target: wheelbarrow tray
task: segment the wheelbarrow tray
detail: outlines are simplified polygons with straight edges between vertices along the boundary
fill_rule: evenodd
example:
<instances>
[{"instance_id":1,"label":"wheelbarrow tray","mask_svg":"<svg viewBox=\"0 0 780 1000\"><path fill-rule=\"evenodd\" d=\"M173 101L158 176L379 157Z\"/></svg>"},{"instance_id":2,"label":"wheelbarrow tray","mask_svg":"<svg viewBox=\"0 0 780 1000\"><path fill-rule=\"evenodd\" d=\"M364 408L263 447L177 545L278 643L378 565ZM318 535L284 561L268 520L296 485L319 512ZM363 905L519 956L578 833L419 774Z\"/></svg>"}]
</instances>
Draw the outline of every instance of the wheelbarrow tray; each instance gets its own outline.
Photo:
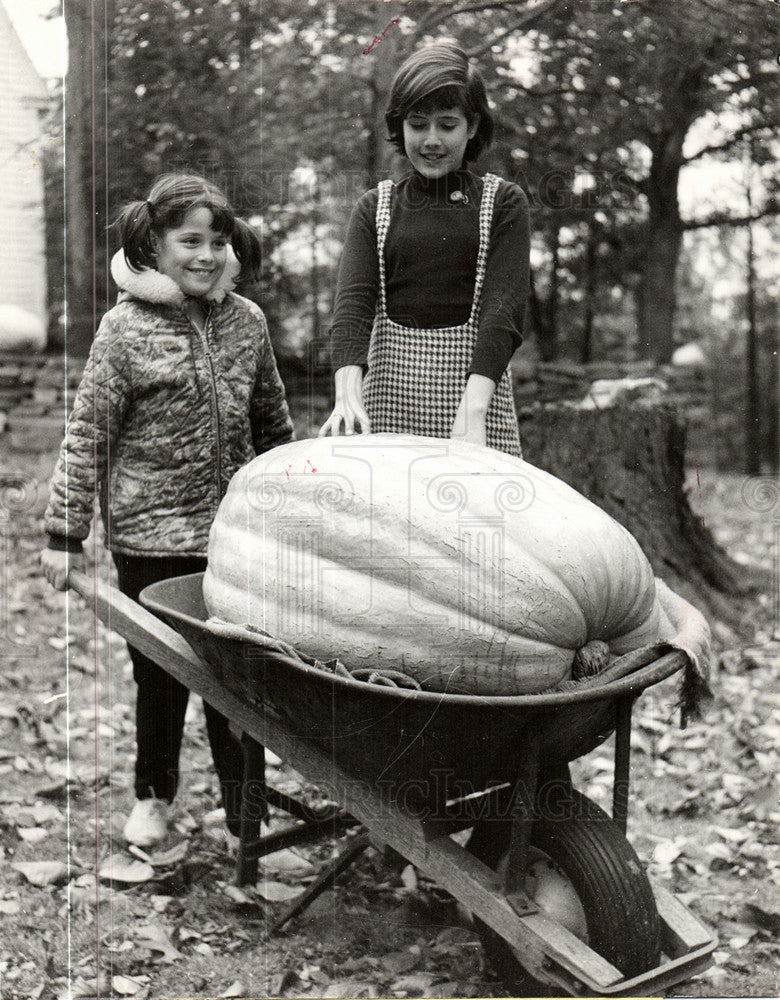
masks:
<instances>
[{"instance_id":1,"label":"wheelbarrow tray","mask_svg":"<svg viewBox=\"0 0 780 1000\"><path fill-rule=\"evenodd\" d=\"M375 839L390 846L449 893L509 944L531 976L555 988L560 996L655 996L709 966L717 940L672 894L654 882L652 887L662 927L662 958L658 966L630 979L556 921L533 907L519 908L500 875L454 841L436 822L427 822L403 795L386 795L390 779L366 780L366 775L412 775L411 760L420 767L450 762L475 783L506 774L511 781L510 755L491 755L489 767L474 767L466 756L474 749L483 754L497 736L508 736L519 749L534 727L550 730L549 746L567 760L603 740L613 706L681 668L680 658L667 655L605 690L507 698L491 698L400 692L335 677L293 661L280 671L278 659L258 671L256 654L212 635L207 628L199 575L166 581L148 588L141 597L154 614L100 580L72 571L69 583L91 605L96 616L240 727L249 738L271 749L363 825ZM611 710L572 739L562 731L579 712L604 702ZM466 745L461 720L470 727L499 726ZM396 731L390 770L385 755L393 726ZM359 745L372 760L367 766L356 760ZM384 743L381 752L375 749L370 735L363 740L362 729ZM428 729L435 733L442 719L440 742L432 742ZM338 719L344 730L335 737L331 728ZM429 803L439 799L424 785ZM350 695L356 685L362 686L353 703ZM409 734L399 743L398 728ZM159 619L157 613L173 624L174 630ZM313 720L304 716L312 705ZM260 701L266 689L270 701ZM341 702L352 706L342 713Z\"/></svg>"},{"instance_id":2,"label":"wheelbarrow tray","mask_svg":"<svg viewBox=\"0 0 780 1000\"><path fill-rule=\"evenodd\" d=\"M536 752L547 764L566 763L593 750L614 732L617 701L675 673L686 662L682 653L669 653L626 677L600 687L541 695L495 696L448 694L386 687L343 677L280 654L270 655L253 642L216 635L206 625L208 614L202 598L202 573L162 581L143 590L141 602L171 624L210 667L217 682L250 705L261 706L275 715L294 736L318 748L351 775L402 797L418 811L441 808L442 803L514 780L531 738L536 741ZM348 656L344 651L334 650L334 655Z\"/></svg>"}]
</instances>

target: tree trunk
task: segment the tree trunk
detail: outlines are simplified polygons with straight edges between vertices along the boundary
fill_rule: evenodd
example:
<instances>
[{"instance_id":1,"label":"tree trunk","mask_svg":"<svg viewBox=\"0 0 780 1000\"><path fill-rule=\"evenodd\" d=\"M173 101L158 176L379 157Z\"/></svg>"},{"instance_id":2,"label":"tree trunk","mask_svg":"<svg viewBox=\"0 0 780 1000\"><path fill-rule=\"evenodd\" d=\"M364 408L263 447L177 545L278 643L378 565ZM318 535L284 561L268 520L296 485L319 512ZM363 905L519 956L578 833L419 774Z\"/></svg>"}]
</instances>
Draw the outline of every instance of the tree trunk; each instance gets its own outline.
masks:
<instances>
[{"instance_id":1,"label":"tree trunk","mask_svg":"<svg viewBox=\"0 0 780 1000\"><path fill-rule=\"evenodd\" d=\"M535 335L540 356L543 361L552 361L557 359L558 353L557 322L557 311L559 272L560 231L556 229L551 249L550 279L547 299L541 298L538 294L533 272L531 272L528 304L531 327Z\"/></svg>"},{"instance_id":2,"label":"tree trunk","mask_svg":"<svg viewBox=\"0 0 780 1000\"><path fill-rule=\"evenodd\" d=\"M65 245L66 345L68 354L81 358L88 353L96 326L106 307L104 281L96 282L95 275L103 271L95 263L108 253L106 227L105 192L106 148L105 97L107 85L107 27L111 13L111 0L65 0L69 60L64 101L65 131Z\"/></svg>"},{"instance_id":3,"label":"tree trunk","mask_svg":"<svg viewBox=\"0 0 780 1000\"><path fill-rule=\"evenodd\" d=\"M652 359L658 364L670 363L673 349L673 326L676 301L675 288L677 267L683 232L680 217L678 195L679 174L683 162L682 145L688 127L678 124L663 135L652 149L652 158L648 181L648 195L649 211L645 268L639 302L639 350L642 357Z\"/></svg>"},{"instance_id":4,"label":"tree trunk","mask_svg":"<svg viewBox=\"0 0 780 1000\"><path fill-rule=\"evenodd\" d=\"M535 336L538 349L542 361L553 361L556 356L555 332L548 324L546 314L546 304L537 293L533 272L530 276L528 307L529 320L531 329Z\"/></svg>"},{"instance_id":5,"label":"tree trunk","mask_svg":"<svg viewBox=\"0 0 780 1000\"><path fill-rule=\"evenodd\" d=\"M658 575L705 613L737 629L743 615L746 597L760 581L752 578L717 545L711 533L690 508L684 487L685 430L668 404L634 401L603 409L585 410L553 403L519 411L520 431L525 459L568 483L611 515L634 535Z\"/></svg>"},{"instance_id":6,"label":"tree trunk","mask_svg":"<svg viewBox=\"0 0 780 1000\"><path fill-rule=\"evenodd\" d=\"M584 297L585 310L579 355L580 364L589 364L593 359L593 330L596 306L597 275L596 271L597 263L598 225L593 219L588 226L588 235L586 247L586 267Z\"/></svg>"},{"instance_id":7,"label":"tree trunk","mask_svg":"<svg viewBox=\"0 0 780 1000\"><path fill-rule=\"evenodd\" d=\"M89 195L92 166L91 102L92 76L92 37L90 4L85 0L66 0L65 11L68 40L68 67L64 100L65 134L65 252L66 349L69 354L84 355L89 351L94 326L92 284L92 204Z\"/></svg>"},{"instance_id":8,"label":"tree trunk","mask_svg":"<svg viewBox=\"0 0 780 1000\"><path fill-rule=\"evenodd\" d=\"M372 61L371 89L372 96L366 161L369 187L373 187L389 174L393 159L393 147L386 141L387 129L384 116L393 78L403 58L401 46L403 39L396 25L391 22L404 13L404 5L396 2L377 4L378 23L375 43L368 53L360 57Z\"/></svg>"},{"instance_id":9,"label":"tree trunk","mask_svg":"<svg viewBox=\"0 0 780 1000\"><path fill-rule=\"evenodd\" d=\"M745 432L745 471L747 475L758 475L761 470L761 438L758 369L758 336L756 318L756 283L753 226L749 221L747 229L746 274L746 316L747 322L746 345L746 387ZM748 216L752 215L751 178L752 171L749 171L745 186L748 210Z\"/></svg>"}]
</instances>

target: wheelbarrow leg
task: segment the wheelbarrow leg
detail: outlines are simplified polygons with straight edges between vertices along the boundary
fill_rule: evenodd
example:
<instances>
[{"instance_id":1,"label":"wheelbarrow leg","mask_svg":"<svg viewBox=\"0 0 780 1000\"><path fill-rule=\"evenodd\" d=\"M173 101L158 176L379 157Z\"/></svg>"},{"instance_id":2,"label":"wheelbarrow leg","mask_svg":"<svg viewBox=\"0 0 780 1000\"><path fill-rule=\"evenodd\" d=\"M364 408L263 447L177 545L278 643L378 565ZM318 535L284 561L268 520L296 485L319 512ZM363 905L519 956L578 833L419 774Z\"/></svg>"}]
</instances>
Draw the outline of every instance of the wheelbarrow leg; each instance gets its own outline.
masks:
<instances>
[{"instance_id":1,"label":"wheelbarrow leg","mask_svg":"<svg viewBox=\"0 0 780 1000\"><path fill-rule=\"evenodd\" d=\"M334 883L338 876L355 862L370 845L370 839L367 832L354 837L352 841L299 897L274 921L270 928L271 933L278 931L283 925L306 908L319 896Z\"/></svg>"},{"instance_id":2,"label":"wheelbarrow leg","mask_svg":"<svg viewBox=\"0 0 780 1000\"><path fill-rule=\"evenodd\" d=\"M525 892L525 883L528 861L528 855L537 806L537 792L539 777L539 748L537 739L530 737L524 751L521 769L515 784L511 810L511 828L504 883L504 891L511 906L520 914L537 912L539 908L534 905Z\"/></svg>"},{"instance_id":3,"label":"wheelbarrow leg","mask_svg":"<svg viewBox=\"0 0 780 1000\"><path fill-rule=\"evenodd\" d=\"M627 822L629 791L630 749L631 721L633 702L633 696L627 695L618 700L616 708L615 752L613 791L612 820L625 836L627 829Z\"/></svg>"},{"instance_id":4,"label":"wheelbarrow leg","mask_svg":"<svg viewBox=\"0 0 780 1000\"><path fill-rule=\"evenodd\" d=\"M267 795L267 787L265 781L265 751L263 746L246 733L243 733L241 739L244 756L244 767L241 808L239 848L235 874L236 885L254 884L257 880L258 870L258 856L255 846L259 839L262 820L266 818L268 812Z\"/></svg>"}]
</instances>

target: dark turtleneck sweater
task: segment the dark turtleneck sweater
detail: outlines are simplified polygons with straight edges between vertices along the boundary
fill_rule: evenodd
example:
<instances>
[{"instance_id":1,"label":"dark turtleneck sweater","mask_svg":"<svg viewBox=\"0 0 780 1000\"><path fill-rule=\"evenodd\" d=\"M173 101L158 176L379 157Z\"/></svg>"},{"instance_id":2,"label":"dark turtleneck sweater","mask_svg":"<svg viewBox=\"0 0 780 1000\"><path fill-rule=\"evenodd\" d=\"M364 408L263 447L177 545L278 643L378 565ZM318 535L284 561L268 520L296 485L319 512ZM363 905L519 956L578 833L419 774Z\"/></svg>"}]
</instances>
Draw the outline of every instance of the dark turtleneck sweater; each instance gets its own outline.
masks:
<instances>
[{"instance_id":1,"label":"dark turtleneck sweater","mask_svg":"<svg viewBox=\"0 0 780 1000\"><path fill-rule=\"evenodd\" d=\"M468 321L473 297L479 241L479 209L483 180L467 170L460 170L431 181L414 172L404 177L394 188L385 251L388 314L392 320L405 326L421 328L460 325ZM485 279L482 292L478 333L469 372L484 375L498 382L519 343L528 290L530 241L527 197L517 185L501 181L496 195ZM379 283L376 226L377 188L362 195L350 218L340 265L331 336L333 369L352 364L366 365L369 343L378 301ZM468 199L451 200L453 191L463 192Z\"/></svg>"}]
</instances>

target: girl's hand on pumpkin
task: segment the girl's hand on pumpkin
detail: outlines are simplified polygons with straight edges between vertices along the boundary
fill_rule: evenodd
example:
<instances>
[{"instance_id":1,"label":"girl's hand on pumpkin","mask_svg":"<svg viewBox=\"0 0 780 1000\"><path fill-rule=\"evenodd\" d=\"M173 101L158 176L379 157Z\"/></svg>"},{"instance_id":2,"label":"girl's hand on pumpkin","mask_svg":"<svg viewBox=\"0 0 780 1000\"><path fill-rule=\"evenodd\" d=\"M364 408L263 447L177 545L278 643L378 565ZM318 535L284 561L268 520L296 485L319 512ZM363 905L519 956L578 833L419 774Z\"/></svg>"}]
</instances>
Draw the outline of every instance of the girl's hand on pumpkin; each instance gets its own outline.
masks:
<instances>
[{"instance_id":1,"label":"girl's hand on pumpkin","mask_svg":"<svg viewBox=\"0 0 780 1000\"><path fill-rule=\"evenodd\" d=\"M55 589L63 591L68 589L68 577L70 569L85 570L85 559L83 553L55 550L46 548L41 551L40 561L45 578Z\"/></svg>"},{"instance_id":2,"label":"girl's hand on pumpkin","mask_svg":"<svg viewBox=\"0 0 780 1000\"><path fill-rule=\"evenodd\" d=\"M451 440L457 440L486 446L487 442L486 426L484 421L470 420L467 426L463 427L459 425L457 416L450 435Z\"/></svg>"},{"instance_id":3,"label":"girl's hand on pumpkin","mask_svg":"<svg viewBox=\"0 0 780 1000\"><path fill-rule=\"evenodd\" d=\"M350 365L338 369L335 374L335 392L336 398L333 411L321 428L318 436L332 435L336 436L341 434L350 435L354 434L359 426L361 433L370 433L370 421L362 400L362 384L363 378L362 367L358 365Z\"/></svg>"},{"instance_id":4,"label":"girl's hand on pumpkin","mask_svg":"<svg viewBox=\"0 0 780 1000\"><path fill-rule=\"evenodd\" d=\"M450 434L451 439L486 445L486 420L487 410L495 388L495 382L486 376L470 374L458 407Z\"/></svg>"}]
</instances>

